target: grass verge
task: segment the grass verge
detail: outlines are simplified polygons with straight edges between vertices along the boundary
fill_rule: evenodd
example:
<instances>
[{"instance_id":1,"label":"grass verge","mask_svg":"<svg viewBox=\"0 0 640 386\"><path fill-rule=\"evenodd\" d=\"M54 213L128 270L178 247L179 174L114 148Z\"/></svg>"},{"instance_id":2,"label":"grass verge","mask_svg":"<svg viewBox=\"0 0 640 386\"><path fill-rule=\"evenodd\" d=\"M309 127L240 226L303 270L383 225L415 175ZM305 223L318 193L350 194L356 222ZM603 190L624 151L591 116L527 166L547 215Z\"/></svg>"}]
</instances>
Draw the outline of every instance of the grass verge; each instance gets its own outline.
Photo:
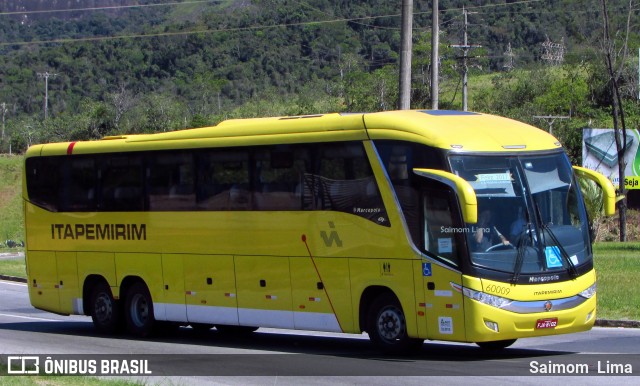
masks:
<instances>
[{"instance_id":1,"label":"grass verge","mask_svg":"<svg viewBox=\"0 0 640 386\"><path fill-rule=\"evenodd\" d=\"M8 385L15 386L30 386L35 385L39 386L43 385L52 386L83 386L90 385L113 386L127 386L144 385L147 383L140 381L134 381L130 379L102 379L93 377L81 376L40 375L30 375L26 376L16 375L7 376L7 366L4 364L0 364L0 386Z\"/></svg>"},{"instance_id":2,"label":"grass verge","mask_svg":"<svg viewBox=\"0 0 640 386\"><path fill-rule=\"evenodd\" d=\"M594 263L597 274L598 286L597 292L598 296L597 317L603 319L626 320L640 320L640 286L637 285L637 281L640 276L640 243L630 243L611 242L607 243L595 243L594 248Z\"/></svg>"},{"instance_id":3,"label":"grass verge","mask_svg":"<svg viewBox=\"0 0 640 386\"><path fill-rule=\"evenodd\" d=\"M3 275L11 276L15 277L26 278L26 266L24 257L22 258L0 259L0 274Z\"/></svg>"}]
</instances>

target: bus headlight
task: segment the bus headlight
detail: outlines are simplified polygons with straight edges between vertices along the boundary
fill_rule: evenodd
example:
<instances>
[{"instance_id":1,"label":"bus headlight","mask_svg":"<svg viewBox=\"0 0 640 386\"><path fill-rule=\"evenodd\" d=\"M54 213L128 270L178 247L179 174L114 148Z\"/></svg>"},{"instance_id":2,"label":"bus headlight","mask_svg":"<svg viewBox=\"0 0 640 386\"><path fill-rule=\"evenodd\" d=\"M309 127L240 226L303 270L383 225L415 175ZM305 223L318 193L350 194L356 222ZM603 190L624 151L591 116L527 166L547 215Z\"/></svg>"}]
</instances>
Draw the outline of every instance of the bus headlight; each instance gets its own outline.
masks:
<instances>
[{"instance_id":1,"label":"bus headlight","mask_svg":"<svg viewBox=\"0 0 640 386\"><path fill-rule=\"evenodd\" d=\"M503 308L511 304L512 300L489 294L479 291L472 290L468 288L463 288L463 295L469 298L488 305L498 308Z\"/></svg>"},{"instance_id":2,"label":"bus headlight","mask_svg":"<svg viewBox=\"0 0 640 386\"><path fill-rule=\"evenodd\" d=\"M580 296L589 299L593 297L596 293L597 285L597 283L592 284L590 287L579 293L577 294Z\"/></svg>"}]
</instances>

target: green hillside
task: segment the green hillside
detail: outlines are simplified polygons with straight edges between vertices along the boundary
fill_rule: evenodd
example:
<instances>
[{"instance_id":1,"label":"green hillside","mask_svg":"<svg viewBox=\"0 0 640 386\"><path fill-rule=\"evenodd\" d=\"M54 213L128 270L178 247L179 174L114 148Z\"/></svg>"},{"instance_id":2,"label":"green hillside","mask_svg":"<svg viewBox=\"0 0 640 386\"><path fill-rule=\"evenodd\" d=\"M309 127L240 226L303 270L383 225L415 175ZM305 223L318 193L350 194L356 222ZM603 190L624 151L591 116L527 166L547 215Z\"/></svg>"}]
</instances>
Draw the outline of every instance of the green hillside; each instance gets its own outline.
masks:
<instances>
[{"instance_id":1,"label":"green hillside","mask_svg":"<svg viewBox=\"0 0 640 386\"><path fill-rule=\"evenodd\" d=\"M4 244L7 239L19 241L24 239L22 206L21 203L21 178L22 156L8 156L4 155L0 157L0 243Z\"/></svg>"},{"instance_id":2,"label":"green hillside","mask_svg":"<svg viewBox=\"0 0 640 386\"><path fill-rule=\"evenodd\" d=\"M400 40L400 1L373 0L329 1L232 0L187 2L92 0L82 7L75 2L54 2L23 0L0 0L0 45L0 102L6 127L6 138L0 145L0 153L23 152L30 144L57 141L97 139L107 135L167 131L214 124L229 118L396 109L398 101L398 63ZM551 0L525 2L440 0L440 109L462 109L462 51L451 46L463 42L463 5L468 12L468 43L482 47L471 49L469 62L469 109L511 117L545 128L546 124L532 116L556 115L573 117L555 124L554 132L565 145L573 162L580 164L580 129L586 126L611 127L611 95L602 47L602 9L600 0ZM431 3L415 3L414 18L411 108L430 108L432 98L430 85L431 47ZM629 56L614 58L621 66L619 85L628 127L637 127L640 117L637 87L637 60L634 49L640 41L637 29L631 29L628 41ZM610 28L618 49L624 42L628 1L609 0ZM563 60L554 64L544 59L546 42L562 45ZM57 7L77 8L43 13ZM514 65L508 69L504 66L512 57ZM25 10L24 16L6 11Z\"/></svg>"}]
</instances>

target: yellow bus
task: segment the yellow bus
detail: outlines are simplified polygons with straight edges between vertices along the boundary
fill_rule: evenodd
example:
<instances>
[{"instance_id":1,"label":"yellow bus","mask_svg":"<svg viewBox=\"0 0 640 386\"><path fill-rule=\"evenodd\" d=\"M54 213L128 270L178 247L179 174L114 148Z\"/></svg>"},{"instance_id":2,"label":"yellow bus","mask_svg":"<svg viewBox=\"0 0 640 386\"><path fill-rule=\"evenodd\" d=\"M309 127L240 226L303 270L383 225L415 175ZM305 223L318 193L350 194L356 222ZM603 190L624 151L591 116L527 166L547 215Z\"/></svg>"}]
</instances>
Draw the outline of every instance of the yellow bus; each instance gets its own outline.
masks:
<instances>
[{"instance_id":1,"label":"yellow bus","mask_svg":"<svg viewBox=\"0 0 640 386\"><path fill-rule=\"evenodd\" d=\"M112 136L96 141L39 144L27 150L23 185L29 294L33 307L59 314L90 315L97 330L108 334L125 327L130 333L146 337L161 323L245 333L264 327L367 334L381 350L398 353L419 348L425 339L476 343L484 348L504 348L520 338L590 330L596 318L596 284L587 214L576 174L597 182L603 190L606 215L615 213L615 191L608 180L595 172L572 166L557 139L542 130L513 120L481 113L440 110L318 115L228 120L216 126L156 134Z\"/></svg>"}]
</instances>

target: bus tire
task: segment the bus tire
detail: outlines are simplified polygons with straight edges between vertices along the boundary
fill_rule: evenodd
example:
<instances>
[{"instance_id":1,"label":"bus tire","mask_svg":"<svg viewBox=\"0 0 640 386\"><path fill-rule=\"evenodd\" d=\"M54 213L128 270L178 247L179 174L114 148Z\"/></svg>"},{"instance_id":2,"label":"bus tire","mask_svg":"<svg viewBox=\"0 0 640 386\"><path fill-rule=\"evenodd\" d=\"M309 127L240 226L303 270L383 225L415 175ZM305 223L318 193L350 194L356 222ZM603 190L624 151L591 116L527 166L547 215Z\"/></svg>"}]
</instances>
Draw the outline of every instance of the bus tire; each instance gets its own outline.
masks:
<instances>
[{"instance_id":1,"label":"bus tire","mask_svg":"<svg viewBox=\"0 0 640 386\"><path fill-rule=\"evenodd\" d=\"M409 337L407 333L406 319L399 301L392 293L383 293L375 299L369 308L368 317L367 332L373 344L387 354L409 354L417 352L423 346L423 340Z\"/></svg>"},{"instance_id":2,"label":"bus tire","mask_svg":"<svg viewBox=\"0 0 640 386\"><path fill-rule=\"evenodd\" d=\"M116 301L112 295L111 289L106 282L101 281L96 283L91 292L90 299L90 314L94 325L97 331L104 334L112 334L120 331L122 324L122 319L119 302Z\"/></svg>"},{"instance_id":3,"label":"bus tire","mask_svg":"<svg viewBox=\"0 0 640 386\"><path fill-rule=\"evenodd\" d=\"M152 299L146 285L141 282L135 282L127 291L125 301L125 315L128 332L136 336L145 337L149 336L153 331L155 321L154 316Z\"/></svg>"},{"instance_id":4,"label":"bus tire","mask_svg":"<svg viewBox=\"0 0 640 386\"><path fill-rule=\"evenodd\" d=\"M501 350L510 346L516 342L516 339L510 339L508 340L491 341L485 342L476 342L476 343L480 348L488 350Z\"/></svg>"}]
</instances>

